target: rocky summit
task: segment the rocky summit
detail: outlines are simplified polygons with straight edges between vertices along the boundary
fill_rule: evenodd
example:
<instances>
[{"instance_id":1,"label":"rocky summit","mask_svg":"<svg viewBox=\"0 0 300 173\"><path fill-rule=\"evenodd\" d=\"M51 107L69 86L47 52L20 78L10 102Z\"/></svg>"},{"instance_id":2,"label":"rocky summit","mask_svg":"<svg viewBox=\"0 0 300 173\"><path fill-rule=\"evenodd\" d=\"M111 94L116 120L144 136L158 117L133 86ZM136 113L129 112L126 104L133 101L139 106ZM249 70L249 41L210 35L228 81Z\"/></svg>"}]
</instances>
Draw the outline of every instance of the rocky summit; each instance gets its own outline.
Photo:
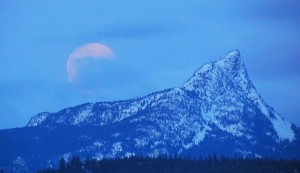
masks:
<instances>
[{"instance_id":1,"label":"rocky summit","mask_svg":"<svg viewBox=\"0 0 300 173\"><path fill-rule=\"evenodd\" d=\"M59 157L67 160L72 156L89 157L99 159L107 158L126 157L140 155L155 157L163 154L199 157L214 153L218 155L249 157L268 157L277 158L300 159L300 129L288 122L263 100L248 76L245 65L238 50L234 50L216 61L204 65L193 74L182 86L153 93L143 97L127 100L109 102L87 103L73 107L67 108L55 113L44 112L33 116L27 125L23 128L0 130L0 167L16 167L24 169L33 169L57 164Z\"/></svg>"}]
</instances>

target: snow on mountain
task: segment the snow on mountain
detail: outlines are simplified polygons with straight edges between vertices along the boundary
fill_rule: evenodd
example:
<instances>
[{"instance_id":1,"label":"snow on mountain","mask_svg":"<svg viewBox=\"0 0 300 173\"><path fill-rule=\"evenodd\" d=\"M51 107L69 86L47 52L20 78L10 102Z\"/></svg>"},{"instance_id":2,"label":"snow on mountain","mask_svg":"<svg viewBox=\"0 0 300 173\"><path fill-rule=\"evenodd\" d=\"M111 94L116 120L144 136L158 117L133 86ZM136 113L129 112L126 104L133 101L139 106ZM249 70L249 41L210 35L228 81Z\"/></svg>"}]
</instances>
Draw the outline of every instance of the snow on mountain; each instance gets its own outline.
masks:
<instances>
[{"instance_id":1,"label":"snow on mountain","mask_svg":"<svg viewBox=\"0 0 300 173\"><path fill-rule=\"evenodd\" d=\"M98 159L130 156L140 154L155 156L162 154L191 154L197 156L216 152L220 154L231 155L246 155L276 157L292 156L300 158L294 151L299 142L299 138L295 127L285 120L270 106L264 101L250 80L246 68L238 50L234 50L216 61L204 65L193 74L182 86L153 93L143 97L127 100L108 102L88 103L64 109L56 113L41 113L31 118L26 128L32 128L45 129L46 133L55 133L58 129L65 128L70 130L74 138L66 139L59 139L66 142L75 141L76 145L71 149L61 149L54 152L53 157L64 157L74 155L79 155L83 156L90 155ZM34 138L34 144L40 145L39 141ZM64 130L57 134L63 133L69 130ZM38 137L42 139L43 135Z\"/></svg>"},{"instance_id":2,"label":"snow on mountain","mask_svg":"<svg viewBox=\"0 0 300 173\"><path fill-rule=\"evenodd\" d=\"M48 112L43 112L45 113L41 113L33 117L32 118L28 124L27 126L37 126L41 124L41 123L45 121L45 120L49 114Z\"/></svg>"},{"instance_id":3,"label":"snow on mountain","mask_svg":"<svg viewBox=\"0 0 300 173\"><path fill-rule=\"evenodd\" d=\"M263 100L260 95L256 90L249 78L244 64L241 58L238 49L230 52L218 61L204 65L203 67L196 71L192 77L183 85L183 89L189 91L197 93L206 103L201 107L208 111L204 112L206 119L210 118L212 120L218 125L218 127L237 136L242 136L243 122L225 126L219 121L221 116L226 116L227 118L239 120L241 114L247 105L254 104L259 108L262 114L268 118L271 122L279 140L283 140L287 139L291 141L294 139L294 134L290 123L286 121L268 105Z\"/></svg>"},{"instance_id":4,"label":"snow on mountain","mask_svg":"<svg viewBox=\"0 0 300 173\"><path fill-rule=\"evenodd\" d=\"M246 132L252 130L249 126L248 117L265 116L259 118L267 118L271 123L270 131L275 131L277 141L286 140L293 141L295 136L290 123L286 121L268 105L264 102L260 95L256 90L249 78L243 61L238 50L233 50L219 60L205 65L196 71L191 78L180 87L154 93L144 97L130 100L111 102L90 103L63 110L57 113L45 113L39 114L32 118L27 126L35 126L49 124L90 125L100 126L120 122L128 118L135 117L130 121L140 121L144 120L155 121L159 117L164 116L167 120L169 115L173 118L178 117L177 121L169 128L176 128L185 121L189 122L192 120L199 122L197 128L211 129L206 123L211 122L220 129L238 137L243 136L247 136L252 139L252 135ZM201 135L203 139L207 131L199 133L199 130L192 132L198 135L196 142ZM255 109L260 110L259 115ZM154 117L150 112L155 112ZM166 110L167 116L163 115Z\"/></svg>"}]
</instances>

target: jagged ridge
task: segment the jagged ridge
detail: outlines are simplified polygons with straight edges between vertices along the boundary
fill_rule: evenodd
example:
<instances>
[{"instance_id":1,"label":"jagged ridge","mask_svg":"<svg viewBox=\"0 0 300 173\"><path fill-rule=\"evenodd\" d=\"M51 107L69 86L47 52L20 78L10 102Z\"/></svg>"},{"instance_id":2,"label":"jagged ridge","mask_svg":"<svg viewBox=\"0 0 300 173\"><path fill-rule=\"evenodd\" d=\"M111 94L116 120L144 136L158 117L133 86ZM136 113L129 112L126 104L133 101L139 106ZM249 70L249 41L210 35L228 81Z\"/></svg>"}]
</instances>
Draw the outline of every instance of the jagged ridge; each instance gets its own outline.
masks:
<instances>
[{"instance_id":1,"label":"jagged ridge","mask_svg":"<svg viewBox=\"0 0 300 173\"><path fill-rule=\"evenodd\" d=\"M45 112L33 116L25 128L5 131L0 131L0 146L6 148L3 157L0 151L0 161L9 162L5 156L10 155L10 159L18 163L22 160L32 163L38 157L41 164L62 157L66 159L73 155L85 157L90 156L97 159L123 157L141 154L151 156L156 156L160 154L171 154L189 155L197 157L212 153L223 154L229 156L239 155L247 157L299 158L300 130L286 121L267 104L261 97L250 80L245 66L239 52L235 49L217 61L206 64L196 71L182 86L153 93L143 97L128 100L109 102L88 103L64 109L56 113ZM21 148L10 148L19 145L18 141L19 137L26 142ZM60 145L52 141L59 141Z\"/></svg>"},{"instance_id":2,"label":"jagged ridge","mask_svg":"<svg viewBox=\"0 0 300 173\"><path fill-rule=\"evenodd\" d=\"M273 127L277 134L277 141L287 139L291 141L294 139L294 134L291 128L291 124L287 122L267 104L263 100L253 85L248 76L244 63L241 58L238 49L230 52L219 60L205 65L195 72L191 78L180 88L176 88L151 94L145 97L124 101L92 103L84 104L76 107L65 109L55 114L45 113L39 114L31 119L27 126L33 126L47 124L91 125L97 125L99 126L122 121L122 120L136 115L140 112L150 110L156 106L165 107L177 115L182 115L181 113L185 108L184 115L194 111L200 118L201 122L211 120L221 129L237 136L241 136L244 130L242 124L245 123L241 115L245 110L245 106L253 107L257 107L264 116L263 118L270 120ZM225 120L230 120L231 122L222 123Z\"/></svg>"}]
</instances>

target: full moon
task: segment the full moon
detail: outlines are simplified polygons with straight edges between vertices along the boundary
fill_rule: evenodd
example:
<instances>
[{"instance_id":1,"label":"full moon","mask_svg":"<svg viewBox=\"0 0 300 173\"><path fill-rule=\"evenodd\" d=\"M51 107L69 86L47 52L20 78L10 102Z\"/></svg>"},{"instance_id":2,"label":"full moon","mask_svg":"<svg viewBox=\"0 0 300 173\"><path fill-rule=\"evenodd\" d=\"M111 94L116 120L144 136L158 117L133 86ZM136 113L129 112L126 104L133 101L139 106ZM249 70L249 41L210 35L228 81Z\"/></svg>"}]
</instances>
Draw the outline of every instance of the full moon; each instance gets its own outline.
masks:
<instances>
[{"instance_id":1,"label":"full moon","mask_svg":"<svg viewBox=\"0 0 300 173\"><path fill-rule=\"evenodd\" d=\"M99 43L90 43L83 45L73 51L70 55L67 62L67 72L68 78L70 82L74 82L76 80L77 76L77 72L79 67L76 64L77 61L81 59L91 58L96 59L102 59L100 58L107 59L112 59L114 58L114 54L112 50L107 46L103 44Z\"/></svg>"}]
</instances>

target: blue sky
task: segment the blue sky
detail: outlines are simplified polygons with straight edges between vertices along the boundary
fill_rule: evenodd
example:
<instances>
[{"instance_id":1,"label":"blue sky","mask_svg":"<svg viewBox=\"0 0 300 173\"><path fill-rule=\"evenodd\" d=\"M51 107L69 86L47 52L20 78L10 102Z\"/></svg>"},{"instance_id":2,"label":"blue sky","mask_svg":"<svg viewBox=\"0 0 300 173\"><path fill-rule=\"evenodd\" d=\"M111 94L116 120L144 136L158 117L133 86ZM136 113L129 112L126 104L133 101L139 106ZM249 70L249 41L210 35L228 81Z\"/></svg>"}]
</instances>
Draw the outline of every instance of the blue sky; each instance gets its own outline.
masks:
<instances>
[{"instance_id":1,"label":"blue sky","mask_svg":"<svg viewBox=\"0 0 300 173\"><path fill-rule=\"evenodd\" d=\"M235 49L239 49L253 83L264 99L289 121L300 125L300 91L300 1L292 0L261 0L245 1L223 0L189 0L185 1L169 0L162 1L154 0L123 0L95 1L83 0L71 1L47 0L43 1L33 0L2 0L0 4L0 87L0 129L24 126L33 115L44 111L55 112L66 107L73 106L86 102L127 99L145 95L158 90L179 86L191 76L195 70L204 64L218 59L229 51ZM88 60L83 64L80 82L74 83L69 82L66 70L66 65L69 55L77 48L85 44L95 42L106 44L114 53L115 57L113 61L101 60Z\"/></svg>"}]
</instances>

